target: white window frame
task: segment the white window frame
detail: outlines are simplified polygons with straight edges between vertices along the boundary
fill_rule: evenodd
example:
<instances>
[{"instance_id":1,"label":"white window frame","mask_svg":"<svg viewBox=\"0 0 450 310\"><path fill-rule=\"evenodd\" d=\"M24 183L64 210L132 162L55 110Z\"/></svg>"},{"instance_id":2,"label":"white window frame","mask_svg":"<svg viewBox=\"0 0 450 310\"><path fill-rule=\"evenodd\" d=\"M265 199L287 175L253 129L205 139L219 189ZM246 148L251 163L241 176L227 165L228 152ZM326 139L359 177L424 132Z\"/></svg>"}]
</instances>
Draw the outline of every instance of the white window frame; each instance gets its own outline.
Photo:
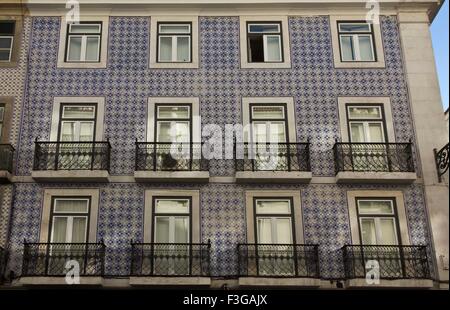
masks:
<instances>
[{"instance_id":1,"label":"white window frame","mask_svg":"<svg viewBox=\"0 0 450 310\"><path fill-rule=\"evenodd\" d=\"M263 39L263 44L264 62L282 62L283 60L283 44L281 28L281 24L275 23L249 23L248 26L248 30L247 28L248 33L252 33L261 35ZM277 37L279 40L279 50L280 58L277 60L269 60L268 57L268 50L267 41L269 37ZM263 33L265 32L254 32L250 31L251 25L277 26L278 30L275 32Z\"/></svg>"},{"instance_id":2,"label":"white window frame","mask_svg":"<svg viewBox=\"0 0 450 310\"><path fill-rule=\"evenodd\" d=\"M277 220L282 219L288 219L290 223L289 228L290 226L291 238L291 243L295 242L294 241L294 232L293 228L294 228L292 221L292 210L293 206L292 205L291 199L285 199L281 198L277 199L263 199L262 197L258 197L255 201L255 224L257 228L257 232L259 235L258 226L258 219L270 219L271 225L271 235L272 239L271 244L278 244L278 240L273 240L274 237L277 238ZM259 201L287 201L289 205L289 212L283 216L275 212L269 213L258 213L256 206ZM258 239L256 235L256 243L261 244ZM270 216L273 214L277 214L277 216Z\"/></svg>"},{"instance_id":3,"label":"white window frame","mask_svg":"<svg viewBox=\"0 0 450 310\"><path fill-rule=\"evenodd\" d=\"M14 46L14 36L0 36L0 39L11 39L10 46L9 48L0 48L0 51L9 51L9 56L8 60L0 60L0 62L11 62L13 48Z\"/></svg>"},{"instance_id":4,"label":"white window frame","mask_svg":"<svg viewBox=\"0 0 450 310\"><path fill-rule=\"evenodd\" d=\"M175 23L177 24L166 24L162 23L158 25L158 63L187 63L191 62L192 56L191 54L192 46L191 30L192 30L191 24ZM161 38L167 38L171 38L172 50L171 61L161 61ZM178 61L178 38L188 38L189 46L188 53L189 51L188 61ZM161 33L161 27L166 25L181 25L189 27L189 32L185 33L182 32L178 33Z\"/></svg>"},{"instance_id":5,"label":"white window frame","mask_svg":"<svg viewBox=\"0 0 450 310\"><path fill-rule=\"evenodd\" d=\"M195 69L199 68L199 39L198 16L187 15L185 16L152 16L150 23L150 48L149 52L150 54L149 69ZM167 62L160 62L160 53L159 49L160 45L158 41L160 36L164 36L164 34L158 35L159 29L159 25L164 25L165 23L170 24L170 23L181 24L190 24L191 27L190 31L191 35L189 43L190 45L189 51L190 61L188 62L177 61ZM177 49L172 44L172 60L176 59L176 53ZM176 36L172 34L168 34L168 36ZM181 32L179 36L184 36Z\"/></svg>"},{"instance_id":6,"label":"white window frame","mask_svg":"<svg viewBox=\"0 0 450 310\"><path fill-rule=\"evenodd\" d=\"M101 39L99 43L99 56L97 61L67 61L69 55L68 50L69 46L68 42L70 34L67 36L68 28L72 25L67 20L67 16L61 16L60 35L57 68L78 68L82 69L97 68L107 68L108 48L109 20L109 16L103 16L99 15L91 16L87 14L83 14L80 18L80 21L85 22L97 22L101 23ZM73 36L83 36L81 35L73 34ZM91 36L95 36L94 32ZM67 50L67 56L65 55Z\"/></svg>"},{"instance_id":7,"label":"white window frame","mask_svg":"<svg viewBox=\"0 0 450 310\"><path fill-rule=\"evenodd\" d=\"M290 45L290 40L288 18L287 16L240 16L240 40L241 68L245 69L284 68L291 68ZM280 54L282 58L282 61L276 62L273 61L267 62L267 37L262 32L264 43L264 56L265 62L249 62L249 57L247 32L250 30L249 27L252 23L252 22L264 25L271 25L275 22L280 23L281 27L280 32Z\"/></svg>"},{"instance_id":8,"label":"white window frame","mask_svg":"<svg viewBox=\"0 0 450 310\"><path fill-rule=\"evenodd\" d=\"M366 15L330 15L330 25L332 40L332 44L334 63L335 68L386 68L383 43L380 24L372 24L373 36L371 43L373 51L373 57L377 57L375 61L342 61L341 38L339 34L338 23L341 22L346 23L344 22L359 24L366 24L360 21L366 21ZM352 35L350 31L348 35Z\"/></svg>"},{"instance_id":9,"label":"white window frame","mask_svg":"<svg viewBox=\"0 0 450 310\"><path fill-rule=\"evenodd\" d=\"M369 23L359 23L361 22L350 23L343 22L338 24L339 36L339 40L341 55L341 60L344 62L359 62L363 61L370 62L376 62L376 52L374 48L374 38L372 32L373 24ZM371 60L362 60L360 51L359 38L361 37L369 37L370 39L372 58ZM344 60L344 57L342 45L342 37L352 37L352 45L354 48L353 52L354 52L355 60ZM369 31L363 33L355 34L350 31L341 31L341 24L368 25L369 27Z\"/></svg>"},{"instance_id":10,"label":"white window frame","mask_svg":"<svg viewBox=\"0 0 450 310\"><path fill-rule=\"evenodd\" d=\"M52 243L54 242L53 237L54 239L54 227L55 223L54 219L57 218L66 218L67 220L66 229L67 227L66 234L66 238L65 243L72 243L73 237L72 232L73 234L73 220L76 218L85 218L86 220L86 228L84 234L84 240L87 241L86 239L87 233L88 216L74 216L60 215L62 216L57 215L53 215L52 220L52 229L50 238L50 242Z\"/></svg>"},{"instance_id":11,"label":"white window frame","mask_svg":"<svg viewBox=\"0 0 450 310\"><path fill-rule=\"evenodd\" d=\"M99 35L87 35L71 34L68 36L67 45L67 55L66 62L72 63L79 62L97 62L99 61L101 46L101 39L100 41L101 36ZM81 44L81 51L80 60L71 60L69 59L70 51L70 47L71 39L74 38L81 38L82 43ZM95 60L86 60L87 44L87 39L89 38L97 38L99 43L99 45L97 51L97 56Z\"/></svg>"}]
</instances>

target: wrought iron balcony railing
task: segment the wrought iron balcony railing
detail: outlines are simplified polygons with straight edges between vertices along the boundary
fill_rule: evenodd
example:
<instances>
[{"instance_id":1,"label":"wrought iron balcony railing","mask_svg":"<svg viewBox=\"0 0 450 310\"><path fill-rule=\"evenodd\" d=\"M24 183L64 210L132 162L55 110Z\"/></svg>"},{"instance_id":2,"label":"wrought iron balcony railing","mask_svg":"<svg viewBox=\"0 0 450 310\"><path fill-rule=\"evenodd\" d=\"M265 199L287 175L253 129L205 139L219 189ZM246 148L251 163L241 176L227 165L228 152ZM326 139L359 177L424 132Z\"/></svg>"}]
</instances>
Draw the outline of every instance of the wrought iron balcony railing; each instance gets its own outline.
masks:
<instances>
[{"instance_id":1,"label":"wrought iron balcony railing","mask_svg":"<svg viewBox=\"0 0 450 310\"><path fill-rule=\"evenodd\" d=\"M439 182L442 182L442 176L448 171L449 167L449 159L450 145L448 142L442 149L438 151L434 149L435 158L437 171L438 171L438 178Z\"/></svg>"},{"instance_id":2,"label":"wrought iron balcony railing","mask_svg":"<svg viewBox=\"0 0 450 310\"><path fill-rule=\"evenodd\" d=\"M382 245L378 246L366 245L347 245L342 248L343 252L345 275L347 279L362 278L366 278L366 272L372 268L366 270L366 264L370 261L374 261L379 265L380 279L431 279L431 276L426 246L402 246Z\"/></svg>"},{"instance_id":3,"label":"wrought iron balcony railing","mask_svg":"<svg viewBox=\"0 0 450 310\"><path fill-rule=\"evenodd\" d=\"M154 142L136 142L136 156L135 171L209 171L208 161L202 156L202 143L176 143Z\"/></svg>"},{"instance_id":4,"label":"wrought iron balcony railing","mask_svg":"<svg viewBox=\"0 0 450 310\"><path fill-rule=\"evenodd\" d=\"M310 171L310 162L309 143L236 143L234 155L235 157L235 171Z\"/></svg>"},{"instance_id":5,"label":"wrought iron balcony railing","mask_svg":"<svg viewBox=\"0 0 450 310\"><path fill-rule=\"evenodd\" d=\"M210 251L211 245L209 242L200 244L186 243L132 243L131 276L170 276L187 277L191 276L200 277L206 277L210 276Z\"/></svg>"},{"instance_id":6,"label":"wrought iron balcony railing","mask_svg":"<svg viewBox=\"0 0 450 310\"><path fill-rule=\"evenodd\" d=\"M105 256L105 245L102 243L24 243L24 249L22 271L22 276L65 276L68 270L72 269L72 261L78 262L79 266L80 276L103 276L104 272Z\"/></svg>"},{"instance_id":7,"label":"wrought iron balcony railing","mask_svg":"<svg viewBox=\"0 0 450 310\"><path fill-rule=\"evenodd\" d=\"M238 244L237 250L238 254L239 270L239 276L262 277L291 277L314 278L320 278L318 249L318 245L281 244Z\"/></svg>"},{"instance_id":8,"label":"wrought iron balcony railing","mask_svg":"<svg viewBox=\"0 0 450 310\"><path fill-rule=\"evenodd\" d=\"M0 248L0 284L4 282L3 281L5 277L7 261L7 250L1 247Z\"/></svg>"},{"instance_id":9,"label":"wrought iron balcony railing","mask_svg":"<svg viewBox=\"0 0 450 310\"><path fill-rule=\"evenodd\" d=\"M33 169L38 171L53 170L104 170L109 171L110 165L111 146L109 141L105 142L41 142L35 141L35 152Z\"/></svg>"},{"instance_id":10,"label":"wrought iron balcony railing","mask_svg":"<svg viewBox=\"0 0 450 310\"><path fill-rule=\"evenodd\" d=\"M415 172L412 150L412 143L341 143L337 142L333 149L334 153L336 173L345 171L358 172Z\"/></svg>"},{"instance_id":11,"label":"wrought iron balcony railing","mask_svg":"<svg viewBox=\"0 0 450 310\"><path fill-rule=\"evenodd\" d=\"M14 148L12 145L8 144L0 144L0 170L7 171L11 173L12 173L13 167L13 160Z\"/></svg>"}]
</instances>

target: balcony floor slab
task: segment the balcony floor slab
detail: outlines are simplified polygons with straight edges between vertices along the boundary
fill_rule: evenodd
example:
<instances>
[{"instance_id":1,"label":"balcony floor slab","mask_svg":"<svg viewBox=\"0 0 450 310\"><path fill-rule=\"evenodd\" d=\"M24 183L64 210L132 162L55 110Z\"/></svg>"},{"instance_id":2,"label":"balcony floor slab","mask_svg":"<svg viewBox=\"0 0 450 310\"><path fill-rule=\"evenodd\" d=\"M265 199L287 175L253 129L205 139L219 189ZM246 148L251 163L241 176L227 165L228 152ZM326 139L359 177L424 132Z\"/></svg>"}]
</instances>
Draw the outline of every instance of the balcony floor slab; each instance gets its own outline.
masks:
<instances>
[{"instance_id":1,"label":"balcony floor slab","mask_svg":"<svg viewBox=\"0 0 450 310\"><path fill-rule=\"evenodd\" d=\"M51 171L32 171L32 178L37 182L105 182L109 182L109 172L105 170L93 170L95 171L87 170L59 170L55 171L53 170Z\"/></svg>"},{"instance_id":2,"label":"balcony floor slab","mask_svg":"<svg viewBox=\"0 0 450 310\"><path fill-rule=\"evenodd\" d=\"M71 285L66 282L66 278L63 276L59 277L43 276L29 276L25 277L21 277L18 282L18 285L25 286L54 286ZM103 283L103 278L99 276L86 277L80 276L80 283L75 285L92 286L101 286Z\"/></svg>"},{"instance_id":3,"label":"balcony floor slab","mask_svg":"<svg viewBox=\"0 0 450 310\"><path fill-rule=\"evenodd\" d=\"M321 284L321 280L317 278L285 278L277 277L279 278L265 277L239 277L239 286L246 287L298 287L319 288Z\"/></svg>"},{"instance_id":4,"label":"balcony floor slab","mask_svg":"<svg viewBox=\"0 0 450 310\"><path fill-rule=\"evenodd\" d=\"M137 182L181 182L204 183L208 183L210 175L208 171L135 171L134 177Z\"/></svg>"},{"instance_id":5,"label":"balcony floor slab","mask_svg":"<svg viewBox=\"0 0 450 310\"><path fill-rule=\"evenodd\" d=\"M414 172L360 172L344 171L340 171L336 176L336 183L363 183L384 184L388 183L393 184L409 184L414 182L417 178L417 174Z\"/></svg>"},{"instance_id":6,"label":"balcony floor slab","mask_svg":"<svg viewBox=\"0 0 450 310\"><path fill-rule=\"evenodd\" d=\"M309 183L312 178L312 173L308 172L290 171L254 171L256 172L248 171L240 171L236 173L236 183L268 183L266 182L274 183Z\"/></svg>"},{"instance_id":7,"label":"balcony floor slab","mask_svg":"<svg viewBox=\"0 0 450 310\"><path fill-rule=\"evenodd\" d=\"M381 279L379 284L371 284L373 285L367 283L366 279L353 279L345 281L345 288L362 288L366 289L371 288L397 288L402 289L400 288L423 289L431 289L434 285L432 280L424 279L397 279L393 280Z\"/></svg>"},{"instance_id":8,"label":"balcony floor slab","mask_svg":"<svg viewBox=\"0 0 450 310\"><path fill-rule=\"evenodd\" d=\"M184 277L182 276L178 277L174 276L166 277L142 277L130 277L129 282L131 286L211 286L211 277Z\"/></svg>"}]
</instances>

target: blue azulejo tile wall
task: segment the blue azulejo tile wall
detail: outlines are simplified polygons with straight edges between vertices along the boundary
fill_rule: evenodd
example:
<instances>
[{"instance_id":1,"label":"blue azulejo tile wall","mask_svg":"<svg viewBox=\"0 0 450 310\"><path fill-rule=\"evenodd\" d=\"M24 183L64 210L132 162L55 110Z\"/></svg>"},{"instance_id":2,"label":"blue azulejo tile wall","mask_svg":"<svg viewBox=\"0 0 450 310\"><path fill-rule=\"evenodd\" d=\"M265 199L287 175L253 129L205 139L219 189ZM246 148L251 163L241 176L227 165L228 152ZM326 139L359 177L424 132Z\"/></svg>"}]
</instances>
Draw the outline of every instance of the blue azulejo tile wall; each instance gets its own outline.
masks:
<instances>
[{"instance_id":1,"label":"blue azulejo tile wall","mask_svg":"<svg viewBox=\"0 0 450 310\"><path fill-rule=\"evenodd\" d=\"M245 191L257 189L275 190L274 189L299 191L301 198L301 206L303 221L303 233L306 244L319 244L321 253L321 269L323 277L338 277L342 275L342 267L338 250L345 244L351 244L351 236L346 191L354 189L373 189L400 190L404 193L411 244L430 244L423 195L423 189L421 185L399 186L353 186L322 184L276 186L272 185L262 185L258 186L213 183L199 186L192 184L169 186L173 189L200 189L200 220L201 242L212 241L212 271L215 276L235 275L237 266L236 244L246 242L246 232ZM129 250L131 241L142 242L144 233L143 227L144 217L144 191L169 187L164 185L154 186L129 183L114 183L100 185L100 202L97 229L97 241L103 240L108 248L106 272L112 275L126 275L129 271L130 261ZM98 188L99 184L77 184L63 185L53 184L17 183L14 195L13 215L10 236L10 242L16 250L20 252L23 241L38 242L40 229L44 188ZM15 271L20 272L20 254L12 263Z\"/></svg>"}]
</instances>

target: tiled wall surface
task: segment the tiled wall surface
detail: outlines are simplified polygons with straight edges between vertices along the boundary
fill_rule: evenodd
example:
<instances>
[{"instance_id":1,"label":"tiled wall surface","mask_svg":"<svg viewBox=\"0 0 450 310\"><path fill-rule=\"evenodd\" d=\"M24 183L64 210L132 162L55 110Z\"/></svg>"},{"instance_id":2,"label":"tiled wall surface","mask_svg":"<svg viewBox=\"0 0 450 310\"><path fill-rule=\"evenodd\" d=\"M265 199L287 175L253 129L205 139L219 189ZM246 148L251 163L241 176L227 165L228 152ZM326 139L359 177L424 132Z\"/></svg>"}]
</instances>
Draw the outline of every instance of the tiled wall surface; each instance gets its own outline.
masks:
<instances>
[{"instance_id":1,"label":"tiled wall surface","mask_svg":"<svg viewBox=\"0 0 450 310\"><path fill-rule=\"evenodd\" d=\"M109 138L113 147L111 173L115 175L132 175L134 166L134 140L145 140L147 98L161 96L182 97L191 96L200 97L202 124L232 124L241 122L241 98L263 96L279 97L288 96L295 97L297 141L312 139L312 169L315 176L334 176L333 159L331 149L339 134L337 96L389 96L391 100L396 140L402 142L414 139L406 86L403 71L396 17L382 17L382 29L387 68L362 70L334 69L333 64L329 21L327 17L289 17L292 69L265 70L239 69L239 17L203 17L199 18L200 38L200 68L180 70L148 69L150 17L110 17L108 69L56 69L60 24L58 17L33 17L32 28L27 97L25 101L15 174L26 176L31 174L35 138L49 140L53 98L57 96L104 96L106 100L105 111L105 136ZM412 244L430 244L422 185L380 186L321 184L280 186L270 185L250 186L231 184L212 183L205 185L178 185L171 188L195 188L201 191L201 236L203 241L212 240L214 276L234 274L236 269L235 245L246 240L245 213L245 190L259 188L297 189L301 194L305 242L321 244L321 267L325 277L339 277L342 266L334 263L330 255L343 245L351 242L346 191L354 188L400 190L404 192ZM128 183L120 184L50 184L16 183L10 240L13 245L20 248L23 240L38 241L44 188L55 187L100 187L101 191L98 227L98 240L103 239L110 250L107 260L107 272L126 275L129 264L126 252L131 240L138 241L143 239L144 189L170 186L154 186ZM209 172L214 176L233 176L233 161L213 161ZM20 261L12 261L16 270L20 271Z\"/></svg>"}]
</instances>

